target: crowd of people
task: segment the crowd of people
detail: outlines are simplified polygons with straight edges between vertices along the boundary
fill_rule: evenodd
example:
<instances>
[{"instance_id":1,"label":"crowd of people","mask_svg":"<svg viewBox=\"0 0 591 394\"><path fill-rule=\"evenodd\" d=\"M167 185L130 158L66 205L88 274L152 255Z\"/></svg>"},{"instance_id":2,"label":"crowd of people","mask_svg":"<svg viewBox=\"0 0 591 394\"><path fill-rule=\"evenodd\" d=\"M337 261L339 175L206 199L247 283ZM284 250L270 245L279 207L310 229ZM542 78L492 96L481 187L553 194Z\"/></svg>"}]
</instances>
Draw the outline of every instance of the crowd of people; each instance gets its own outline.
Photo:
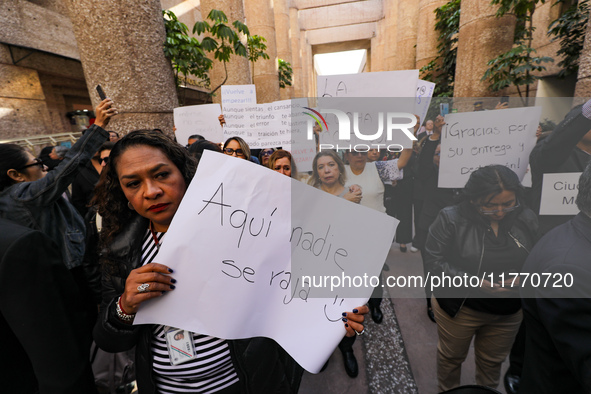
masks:
<instances>
[{"instance_id":1,"label":"crowd of people","mask_svg":"<svg viewBox=\"0 0 591 394\"><path fill-rule=\"evenodd\" d=\"M508 272L571 272L583 281L590 272L585 260L591 250L591 101L574 108L553 131L537 130L538 141L530 157L533 185L527 191L511 168L495 164L475 170L462 190L438 187L443 116L417 123L413 148L394 153L379 150L317 151L310 172L299 172L292 153L279 147L254 150L240 137L231 137L221 144L193 134L184 147L158 130L137 130L123 136L107 129L110 119L118 113L108 98L96 107L96 121L70 149L61 146L44 148L38 158L16 144L0 144L0 269L4 292L0 298L3 341L15 358L9 370L26 381L9 382L9 392L90 393L98 391L89 361L92 342L108 353L135 351L135 378L141 393L239 393L297 393L303 370L275 341L265 338L227 340L162 325L132 325L140 304L150 299L164 297L178 286L173 269L157 262L159 248L206 149L261 165L337 197L398 218L395 240L401 252L421 252L425 279L431 275L474 276L490 273L476 288L425 288L427 317L437 324L437 376L439 392L460 386L461 368L473 339L477 384L495 388L500 384L502 362L510 355L511 365L503 380L508 393L591 392L591 343L585 337L591 326L589 292L582 288L566 297L523 286L502 275ZM582 172L576 203L582 213L576 216L538 216L543 173ZM383 284L381 278L367 305L343 312L344 336L339 345L347 375L357 377L359 367L352 347L356 337L364 332L364 315L368 314L376 324L385 324L381 307ZM170 339L190 343L195 352L188 362L178 364L168 351Z\"/></svg>"}]
</instances>

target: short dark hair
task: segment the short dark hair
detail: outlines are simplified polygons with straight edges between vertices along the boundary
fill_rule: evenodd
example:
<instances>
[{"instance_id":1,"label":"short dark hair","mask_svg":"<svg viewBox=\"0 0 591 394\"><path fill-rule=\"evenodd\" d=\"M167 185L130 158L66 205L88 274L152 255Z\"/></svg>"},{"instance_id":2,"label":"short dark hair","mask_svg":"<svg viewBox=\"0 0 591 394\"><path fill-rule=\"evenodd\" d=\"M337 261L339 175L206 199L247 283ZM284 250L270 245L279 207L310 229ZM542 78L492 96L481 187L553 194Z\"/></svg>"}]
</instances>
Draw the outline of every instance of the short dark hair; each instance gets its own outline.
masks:
<instances>
[{"instance_id":1,"label":"short dark hair","mask_svg":"<svg viewBox=\"0 0 591 394\"><path fill-rule=\"evenodd\" d=\"M100 155L101 152L107 150L112 150L115 144L115 142L108 141L104 143L103 144L99 149L96 153Z\"/></svg>"},{"instance_id":2,"label":"short dark hair","mask_svg":"<svg viewBox=\"0 0 591 394\"><path fill-rule=\"evenodd\" d=\"M589 162L579 179L578 190L576 202L578 209L589 217L591 217L591 162Z\"/></svg>"},{"instance_id":3,"label":"short dark hair","mask_svg":"<svg viewBox=\"0 0 591 394\"><path fill-rule=\"evenodd\" d=\"M207 140L199 140L191 145L188 150L189 154L193 156L196 160L198 164L202 156L204 150L209 150L217 152L222 153L222 151L219 145Z\"/></svg>"},{"instance_id":4,"label":"short dark hair","mask_svg":"<svg viewBox=\"0 0 591 394\"><path fill-rule=\"evenodd\" d=\"M197 134L195 134L190 136L189 135L188 140L193 139L198 140L196 141L201 141L206 139L201 135Z\"/></svg>"},{"instance_id":5,"label":"short dark hair","mask_svg":"<svg viewBox=\"0 0 591 394\"><path fill-rule=\"evenodd\" d=\"M128 148L142 145L159 149L172 161L182 174L186 185L188 188L196 169L195 160L190 156L185 148L179 145L163 134L150 130L137 130L126 135L113 146L108 164L103 170L95 190L95 195L90 205L97 205L98 213L104 218L102 236L104 241L108 242L122 229L123 225L131 220L137 213L129 209L127 205L128 202L118 180L117 165L120 157Z\"/></svg>"},{"instance_id":6,"label":"short dark hair","mask_svg":"<svg viewBox=\"0 0 591 394\"><path fill-rule=\"evenodd\" d=\"M523 205L524 203L524 187L522 186L516 173L507 167L502 165L489 165L478 169L471 174L466 184L460 197L460 201L477 202L489 196L496 196L505 190L514 192L518 201Z\"/></svg>"},{"instance_id":7,"label":"short dark hair","mask_svg":"<svg viewBox=\"0 0 591 394\"><path fill-rule=\"evenodd\" d=\"M21 168L27 165L28 159L25 148L15 144L0 144L0 191L1 191L14 184L14 180L8 176L7 172L11 169L16 169Z\"/></svg>"}]
</instances>

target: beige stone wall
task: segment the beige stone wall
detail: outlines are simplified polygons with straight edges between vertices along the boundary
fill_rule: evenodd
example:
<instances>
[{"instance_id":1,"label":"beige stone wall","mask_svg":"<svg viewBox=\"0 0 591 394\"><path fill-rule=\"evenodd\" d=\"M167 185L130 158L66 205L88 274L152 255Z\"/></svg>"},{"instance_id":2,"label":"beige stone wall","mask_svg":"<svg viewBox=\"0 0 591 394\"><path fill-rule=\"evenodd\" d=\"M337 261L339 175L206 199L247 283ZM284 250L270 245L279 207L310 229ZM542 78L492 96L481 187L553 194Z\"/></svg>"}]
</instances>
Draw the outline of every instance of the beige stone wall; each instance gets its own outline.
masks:
<instances>
[{"instance_id":1,"label":"beige stone wall","mask_svg":"<svg viewBox=\"0 0 591 394\"><path fill-rule=\"evenodd\" d=\"M305 97L304 92L304 79L302 67L301 37L298 16L298 9L293 7L289 8L290 22L290 38L292 57L292 61L293 77L292 81L294 96L297 97Z\"/></svg>"},{"instance_id":2,"label":"beige stone wall","mask_svg":"<svg viewBox=\"0 0 591 394\"><path fill-rule=\"evenodd\" d=\"M461 11L460 26L454 96L459 97L476 97L501 96L502 92L492 93L488 90L488 83L480 80L487 68L487 61L510 49L513 44L513 36L515 24L515 16L507 15L501 18L495 17L496 7L490 6L490 0L474 0L469 2L463 2Z\"/></svg>"},{"instance_id":3,"label":"beige stone wall","mask_svg":"<svg viewBox=\"0 0 591 394\"><path fill-rule=\"evenodd\" d=\"M244 0L247 23L251 35L263 36L266 40L267 49L266 52L270 59L259 58L255 63L250 65L254 83L256 85L257 99L258 103L267 103L279 100L279 86L277 70L277 42L275 36L275 17L273 4L273 0Z\"/></svg>"},{"instance_id":4,"label":"beige stone wall","mask_svg":"<svg viewBox=\"0 0 591 394\"><path fill-rule=\"evenodd\" d=\"M276 39L277 47L277 57L291 64L293 69L293 64L291 46L291 39L289 0L273 0L274 10ZM292 98L294 94L294 90L293 86L288 86L280 90L280 98L283 100Z\"/></svg>"},{"instance_id":5,"label":"beige stone wall","mask_svg":"<svg viewBox=\"0 0 591 394\"><path fill-rule=\"evenodd\" d=\"M94 0L78 0L74 3L70 3L69 11L77 40L87 85L94 107L101 101L93 88L100 83L109 97L115 102L120 114L111 121L110 128L122 133L126 133L135 129L160 128L171 135L173 126L172 111L178 104L172 71L169 60L165 58L162 46L165 36L164 25L162 21L161 5L159 0L119 0L95 2ZM93 9L92 13L83 18L79 18L79 9Z\"/></svg>"},{"instance_id":6,"label":"beige stone wall","mask_svg":"<svg viewBox=\"0 0 591 394\"><path fill-rule=\"evenodd\" d=\"M435 30L436 16L434 10L446 4L448 0L420 0L419 6L417 26L416 60L416 68L419 69L426 65L437 56L438 37L439 33Z\"/></svg>"}]
</instances>

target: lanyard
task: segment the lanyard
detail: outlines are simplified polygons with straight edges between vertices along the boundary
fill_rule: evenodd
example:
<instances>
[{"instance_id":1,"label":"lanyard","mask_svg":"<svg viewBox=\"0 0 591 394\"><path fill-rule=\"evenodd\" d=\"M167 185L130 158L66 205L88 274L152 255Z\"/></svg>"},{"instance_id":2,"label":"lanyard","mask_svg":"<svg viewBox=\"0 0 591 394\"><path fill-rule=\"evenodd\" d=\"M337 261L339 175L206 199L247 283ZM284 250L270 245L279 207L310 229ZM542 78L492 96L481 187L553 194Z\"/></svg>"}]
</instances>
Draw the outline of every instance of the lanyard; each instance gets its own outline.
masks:
<instances>
[{"instance_id":1,"label":"lanyard","mask_svg":"<svg viewBox=\"0 0 591 394\"><path fill-rule=\"evenodd\" d=\"M152 221L150 221L149 226L150 231L153 238L155 244L158 250L159 250L160 246L161 246L155 232L153 228L153 224Z\"/></svg>"}]
</instances>

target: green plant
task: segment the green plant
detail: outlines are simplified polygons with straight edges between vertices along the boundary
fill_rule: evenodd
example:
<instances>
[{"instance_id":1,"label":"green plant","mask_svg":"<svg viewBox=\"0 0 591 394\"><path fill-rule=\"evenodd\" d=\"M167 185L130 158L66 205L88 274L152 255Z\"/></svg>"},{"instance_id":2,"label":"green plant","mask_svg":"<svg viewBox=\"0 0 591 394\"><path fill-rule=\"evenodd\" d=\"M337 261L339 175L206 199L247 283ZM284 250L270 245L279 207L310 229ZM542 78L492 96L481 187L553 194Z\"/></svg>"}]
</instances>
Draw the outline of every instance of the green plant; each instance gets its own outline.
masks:
<instances>
[{"instance_id":1,"label":"green plant","mask_svg":"<svg viewBox=\"0 0 591 394\"><path fill-rule=\"evenodd\" d=\"M583 46L588 21L589 11L589 7L588 0L583 0L573 4L557 19L549 25L548 35L553 36L552 41L560 40L560 48L557 52L563 59L557 65L563 68L558 72L558 77L565 77L573 74L577 74L579 66L579 59ZM560 5L564 1L559 1L553 5Z\"/></svg>"},{"instance_id":2,"label":"green plant","mask_svg":"<svg viewBox=\"0 0 591 394\"><path fill-rule=\"evenodd\" d=\"M436 83L434 94L435 97L453 97L457 52L457 45L459 29L461 0L452 0L435 10L436 18L435 30L439 32L437 50L439 55L426 65L420 69L423 79Z\"/></svg>"},{"instance_id":3,"label":"green plant","mask_svg":"<svg viewBox=\"0 0 591 394\"><path fill-rule=\"evenodd\" d=\"M278 70L279 84L280 88L284 88L287 86L292 86L292 82L293 70L290 63L281 59L278 59Z\"/></svg>"},{"instance_id":4,"label":"green plant","mask_svg":"<svg viewBox=\"0 0 591 394\"><path fill-rule=\"evenodd\" d=\"M185 83L188 75L192 75L202 80L203 86L209 88L211 84L209 72L213 66L213 61L207 57L206 52L213 53L215 59L224 63L225 77L222 83L213 89L210 94L212 95L227 81L228 75L226 63L230 61L232 54L246 58L248 54L245 45L241 42L239 33L249 36L249 31L246 25L239 21L234 21L231 28L228 24L228 20L224 12L217 10L211 10L205 21L196 22L192 30L193 34L200 35L207 32L207 35L200 43L198 39L188 35L189 29L184 23L180 22L175 14L169 10L163 10L166 33L166 39L164 45L164 51L166 56L171 62L175 75L175 81L178 87Z\"/></svg>"},{"instance_id":5,"label":"green plant","mask_svg":"<svg viewBox=\"0 0 591 394\"><path fill-rule=\"evenodd\" d=\"M554 61L549 57L535 56L536 52L531 46L535 29L533 25L533 15L538 3L543 3L547 0L491 0L491 5L499 5L496 16L501 17L509 13L513 14L517 18L514 36L514 46L508 51L487 62L488 68L481 79L483 81L488 80L490 91L499 91L511 85L515 86L522 101L524 96L520 87L525 86L525 104L529 95L531 84L541 77L534 73L546 70L542 63Z\"/></svg>"},{"instance_id":6,"label":"green plant","mask_svg":"<svg viewBox=\"0 0 591 394\"><path fill-rule=\"evenodd\" d=\"M204 87L208 88L210 83L207 72L212 66L212 61L208 59L199 41L195 38L188 35L189 29L184 23L180 22L175 14L171 11L167 10L163 10L164 19L166 34L166 39L164 43L164 52L166 57L171 60L172 67L175 75L175 81L178 88L184 83L186 84L186 79L188 75L192 75L202 80Z\"/></svg>"},{"instance_id":7,"label":"green plant","mask_svg":"<svg viewBox=\"0 0 591 394\"><path fill-rule=\"evenodd\" d=\"M196 22L193 28L193 33L199 35L206 32L210 35L204 38L201 44L205 51L209 52L213 52L215 59L223 62L225 73L225 77L221 84L211 91L212 96L228 79L227 64L230 60L232 54L243 57L247 57L247 50L244 44L240 41L239 33L249 36L248 26L237 20L231 23L234 29L227 25L228 20L225 14L221 11L212 9L206 18L212 22L211 26L207 21L202 21Z\"/></svg>"},{"instance_id":8,"label":"green plant","mask_svg":"<svg viewBox=\"0 0 591 394\"><path fill-rule=\"evenodd\" d=\"M269 59L269 55L265 51L267 48L266 43L265 45L266 40L263 36L254 35L248 37L247 43L248 49L248 58L252 65L252 79L254 82L254 63L260 58Z\"/></svg>"}]
</instances>

